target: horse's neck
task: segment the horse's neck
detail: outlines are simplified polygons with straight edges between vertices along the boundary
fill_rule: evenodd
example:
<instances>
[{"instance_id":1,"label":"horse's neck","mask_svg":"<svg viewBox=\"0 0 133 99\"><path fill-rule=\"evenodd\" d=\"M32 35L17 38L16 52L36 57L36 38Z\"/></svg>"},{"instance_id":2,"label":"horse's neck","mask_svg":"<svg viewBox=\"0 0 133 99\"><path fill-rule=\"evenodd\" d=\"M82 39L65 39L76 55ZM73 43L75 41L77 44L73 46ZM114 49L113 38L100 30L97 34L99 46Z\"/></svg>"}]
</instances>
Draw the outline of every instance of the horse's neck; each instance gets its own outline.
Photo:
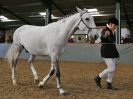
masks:
<instances>
[{"instance_id":1,"label":"horse's neck","mask_svg":"<svg viewBox=\"0 0 133 99\"><path fill-rule=\"evenodd\" d=\"M63 36L67 39L66 40L74 33L76 28L77 28L79 21L77 21L81 18L79 18L79 14L78 13L74 15L67 19L65 23L65 29L62 31L66 34Z\"/></svg>"}]
</instances>

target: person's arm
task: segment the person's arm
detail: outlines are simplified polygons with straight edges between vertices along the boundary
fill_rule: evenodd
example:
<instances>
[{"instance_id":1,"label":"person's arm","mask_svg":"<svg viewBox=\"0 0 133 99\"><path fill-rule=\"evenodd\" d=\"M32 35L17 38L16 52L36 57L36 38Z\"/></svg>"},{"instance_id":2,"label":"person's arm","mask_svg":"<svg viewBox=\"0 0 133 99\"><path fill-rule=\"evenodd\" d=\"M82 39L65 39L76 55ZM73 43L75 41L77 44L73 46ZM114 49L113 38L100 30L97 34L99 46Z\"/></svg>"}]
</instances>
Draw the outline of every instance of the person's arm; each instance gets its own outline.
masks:
<instances>
[{"instance_id":1,"label":"person's arm","mask_svg":"<svg viewBox=\"0 0 133 99\"><path fill-rule=\"evenodd\" d=\"M101 39L102 43L109 43L109 38L110 32L107 30L103 30L101 34Z\"/></svg>"}]
</instances>

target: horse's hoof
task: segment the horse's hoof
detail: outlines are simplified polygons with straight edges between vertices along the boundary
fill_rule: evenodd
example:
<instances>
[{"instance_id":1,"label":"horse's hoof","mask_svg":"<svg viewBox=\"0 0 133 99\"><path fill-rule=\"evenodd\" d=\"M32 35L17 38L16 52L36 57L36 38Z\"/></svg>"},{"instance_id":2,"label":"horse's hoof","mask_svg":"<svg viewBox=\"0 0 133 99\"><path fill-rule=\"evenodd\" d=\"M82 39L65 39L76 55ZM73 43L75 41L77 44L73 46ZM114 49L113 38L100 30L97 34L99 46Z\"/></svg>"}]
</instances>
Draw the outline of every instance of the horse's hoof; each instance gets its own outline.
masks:
<instances>
[{"instance_id":1,"label":"horse's hoof","mask_svg":"<svg viewBox=\"0 0 133 99\"><path fill-rule=\"evenodd\" d=\"M43 88L43 85L42 84L38 84L39 89L40 88Z\"/></svg>"},{"instance_id":2,"label":"horse's hoof","mask_svg":"<svg viewBox=\"0 0 133 99\"><path fill-rule=\"evenodd\" d=\"M15 86L19 85L17 83L13 83L14 87Z\"/></svg>"},{"instance_id":3,"label":"horse's hoof","mask_svg":"<svg viewBox=\"0 0 133 99\"><path fill-rule=\"evenodd\" d=\"M39 84L39 80L38 79L34 79L34 84Z\"/></svg>"},{"instance_id":4,"label":"horse's hoof","mask_svg":"<svg viewBox=\"0 0 133 99\"><path fill-rule=\"evenodd\" d=\"M66 96L67 95L66 91L64 91L61 87L59 90L61 96Z\"/></svg>"},{"instance_id":5,"label":"horse's hoof","mask_svg":"<svg viewBox=\"0 0 133 99\"><path fill-rule=\"evenodd\" d=\"M60 93L61 96L65 96L68 95L65 91L64 93Z\"/></svg>"},{"instance_id":6,"label":"horse's hoof","mask_svg":"<svg viewBox=\"0 0 133 99\"><path fill-rule=\"evenodd\" d=\"M16 86L18 85L16 81L17 80L13 80L13 85Z\"/></svg>"}]
</instances>

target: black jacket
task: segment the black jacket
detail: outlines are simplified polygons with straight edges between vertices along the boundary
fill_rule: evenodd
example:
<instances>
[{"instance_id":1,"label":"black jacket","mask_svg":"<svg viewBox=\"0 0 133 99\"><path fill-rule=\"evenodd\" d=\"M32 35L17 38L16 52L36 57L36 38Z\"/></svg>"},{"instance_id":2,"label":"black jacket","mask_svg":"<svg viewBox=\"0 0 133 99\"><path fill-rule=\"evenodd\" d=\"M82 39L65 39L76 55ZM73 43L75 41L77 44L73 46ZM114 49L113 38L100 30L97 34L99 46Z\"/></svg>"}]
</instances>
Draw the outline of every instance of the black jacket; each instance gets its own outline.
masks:
<instances>
[{"instance_id":1,"label":"black jacket","mask_svg":"<svg viewBox=\"0 0 133 99\"><path fill-rule=\"evenodd\" d=\"M101 49L101 57L106 58L118 58L119 57L119 53L118 52L115 44L116 40L116 37L108 27L106 27L106 28L102 30L101 39L102 44ZM104 37L104 35L106 31L109 31L110 33L110 35L106 37Z\"/></svg>"}]
</instances>

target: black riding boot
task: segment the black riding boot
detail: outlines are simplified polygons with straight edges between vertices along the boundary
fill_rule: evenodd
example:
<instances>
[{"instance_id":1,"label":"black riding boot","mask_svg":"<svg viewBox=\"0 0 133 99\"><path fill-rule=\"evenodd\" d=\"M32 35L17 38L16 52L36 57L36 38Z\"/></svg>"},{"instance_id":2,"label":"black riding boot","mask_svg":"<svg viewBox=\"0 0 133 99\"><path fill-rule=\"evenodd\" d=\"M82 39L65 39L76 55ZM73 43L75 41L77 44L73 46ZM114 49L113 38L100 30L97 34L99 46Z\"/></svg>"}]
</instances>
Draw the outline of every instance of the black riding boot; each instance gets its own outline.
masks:
<instances>
[{"instance_id":1,"label":"black riding boot","mask_svg":"<svg viewBox=\"0 0 133 99\"><path fill-rule=\"evenodd\" d=\"M107 89L113 89L112 83L107 82Z\"/></svg>"},{"instance_id":2,"label":"black riding boot","mask_svg":"<svg viewBox=\"0 0 133 99\"><path fill-rule=\"evenodd\" d=\"M101 88L101 77L100 79L99 75L94 78L95 81L97 86Z\"/></svg>"}]
</instances>

